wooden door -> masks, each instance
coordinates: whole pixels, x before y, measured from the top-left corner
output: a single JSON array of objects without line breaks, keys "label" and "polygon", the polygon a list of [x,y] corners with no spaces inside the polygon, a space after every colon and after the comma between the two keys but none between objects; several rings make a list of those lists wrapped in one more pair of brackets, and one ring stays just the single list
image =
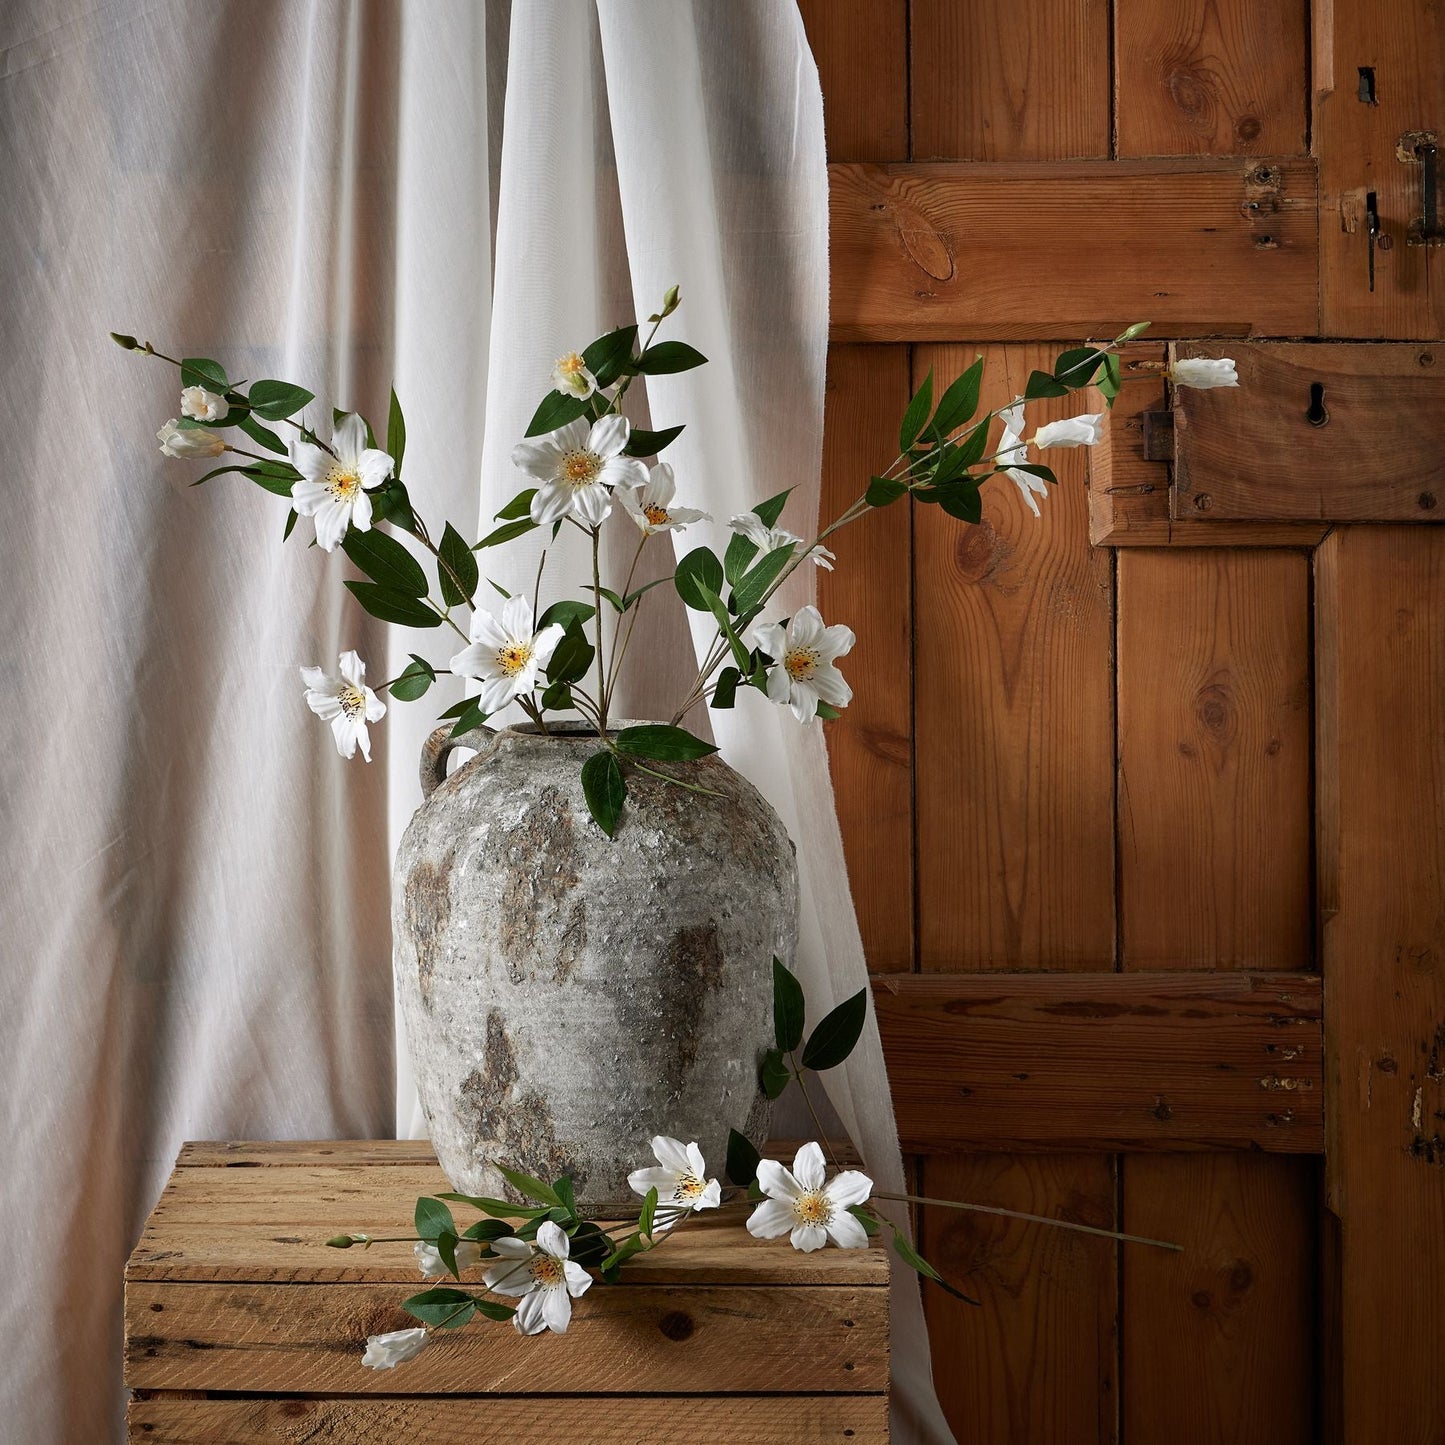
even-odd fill
[{"label": "wooden door", "polygon": [[[823,83],[832,167],[833,330],[825,446],[825,497],[838,511],[893,454],[897,419],[925,372],[944,383],[983,351],[994,406],[1055,349],[1149,318],[1105,449],[1052,455],[1062,478],[1035,522],[1011,487],[987,489],[984,522],[972,528],[896,506],[840,537],[823,609],[860,633],[850,670],[858,701],[828,729],[840,810],[905,1148],[922,1194],[970,1199],[1178,1241],[1178,1255],[924,1207],[925,1249],[984,1306],[927,1293],[936,1379],[959,1441],[990,1445],[1440,1444],[1445,1438],[1445,703],[1445,552],[1428,457],[1445,442],[1445,393],[1396,391],[1445,371],[1445,249],[1422,235],[1430,137],[1445,134],[1445,14],[1421,0],[802,0]],[[1223,341],[1249,359],[1252,391],[1169,396],[1148,364]],[[1250,402],[1255,432],[1231,440],[1203,397]],[[1415,347],[1272,351],[1299,342],[1395,341]],[[1374,424],[1380,442],[1353,471],[1335,464]]]}]

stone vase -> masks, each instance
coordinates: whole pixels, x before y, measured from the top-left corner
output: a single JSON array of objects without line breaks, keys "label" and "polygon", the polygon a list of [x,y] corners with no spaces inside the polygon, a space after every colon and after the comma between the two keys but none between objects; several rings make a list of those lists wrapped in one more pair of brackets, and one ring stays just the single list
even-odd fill
[{"label": "stone vase", "polygon": [[[423,802],[403,835],[395,863],[393,895],[394,965],[412,1066],[440,1164],[459,1193],[498,1195],[504,1190],[497,1163],[549,1180],[569,1172],[593,1199],[627,1198],[626,1174],[652,1162],[649,1140],[657,1132],[700,1143],[711,1172],[722,1173],[730,1126],[759,1142],[766,1134],[769,1106],[757,1083],[758,1060],[772,1041],[771,958],[791,964],[796,937],[797,877],[793,846],[778,816],[749,783],[716,757],[657,766],[710,792],[687,791],[628,768],[628,798],[615,838],[609,839],[590,817],[580,783],[581,764],[600,747],[595,736],[576,731],[541,733],[528,724],[449,740],[444,727],[430,738],[422,759]],[[458,744],[480,751],[447,778],[445,755]]]}]

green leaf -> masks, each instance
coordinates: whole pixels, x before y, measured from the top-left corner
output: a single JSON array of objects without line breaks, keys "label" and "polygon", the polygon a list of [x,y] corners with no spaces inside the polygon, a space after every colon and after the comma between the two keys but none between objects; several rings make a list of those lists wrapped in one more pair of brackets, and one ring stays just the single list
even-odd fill
[{"label": "green leaf", "polygon": [[610,332],[595,341],[583,351],[583,361],[593,375],[599,388],[605,388],[618,379],[630,366],[638,329],[636,325],[629,325]]},{"label": "green leaf", "polygon": [[655,1220],[655,1213],[658,1201],[658,1190],[654,1185],[648,1191],[643,1200],[639,1215],[638,1229],[641,1234],[651,1236],[653,1232]]},{"label": "green leaf", "polygon": [[775,528],[793,488],[790,487],[758,504],[752,509],[768,528]]},{"label": "green leaf", "polygon": [[434,1242],[440,1259],[454,1278],[459,1278],[460,1274],[456,1259],[456,1249],[459,1241],[456,1233],[447,1231],[440,1234]]},{"label": "green leaf", "polygon": [[564,599],[550,605],[536,622],[535,627],[537,632],[554,623],[561,624],[566,630],[575,624],[580,625],[590,621],[595,614],[595,607],[590,604],[568,599]]},{"label": "green leaf", "polygon": [[543,710],[556,711],[568,710],[574,708],[574,701],[570,686],[566,683],[556,682],[548,685],[542,692],[540,701]]},{"label": "green leaf", "polygon": [[418,526],[410,504],[408,491],[400,481],[392,479],[382,488],[371,494],[373,505],[373,530],[379,522],[385,520],[413,535],[418,535]]},{"label": "green leaf", "polygon": [[495,1301],[483,1298],[474,1301],[475,1312],[493,1321],[503,1322],[511,1320],[516,1314],[516,1308],[504,1305]]},{"label": "green leaf", "polygon": [[1111,353],[1106,355],[1102,374],[1097,383],[1098,389],[1105,400],[1107,406],[1111,409],[1121,389],[1122,381],[1120,358],[1115,354]]},{"label": "green leaf", "polygon": [[451,1192],[444,1192],[437,1195],[439,1199],[465,1204],[483,1213],[501,1218],[521,1217],[528,1218],[545,1216],[549,1209],[533,1209],[495,1198],[472,1196]]},{"label": "green leaf", "polygon": [[963,1293],[947,1282],[938,1271],[920,1255],[900,1230],[894,1227],[892,1236],[894,1250],[904,1262],[918,1273],[940,1285],[947,1292],[957,1298],[971,1304],[978,1305],[979,1301]]},{"label": "green leaf", "polygon": [[866,1233],[871,1237],[878,1235],[881,1231],[881,1226],[877,1218],[865,1205],[852,1205],[847,1207],[847,1211],[862,1225]]},{"label": "green leaf", "polygon": [[428,581],[422,566],[407,548],[393,537],[374,527],[364,533],[352,527],[342,539],[342,549],[358,570],[383,587],[414,599],[420,599],[428,593]]},{"label": "green leaf", "polygon": [[768,590],[793,559],[797,550],[796,546],[786,546],[769,552],[738,580],[733,589],[732,602],[739,616],[745,616],[761,604]]},{"label": "green leaf", "polygon": [[567,627],[551,656],[547,669],[547,677],[550,682],[573,683],[585,677],[591,666],[595,656],[593,645],[588,641],[580,623],[573,621]]},{"label": "green leaf", "polygon": [[406,442],[406,431],[403,412],[393,386],[390,393],[386,451],[392,457],[394,465],[394,474],[400,475]]},{"label": "green leaf", "polygon": [[510,1169],[499,1164],[494,1166],[506,1181],[523,1196],[554,1207],[565,1207],[561,1198],[553,1187],[524,1172]]},{"label": "green leaf", "polygon": [[615,756],[610,750],[604,750],[590,756],[581,769],[581,779],[585,798],[591,815],[607,836],[614,837],[626,795],[626,785]]},{"label": "green leaf", "polygon": [[563,1175],[553,1182],[552,1188],[559,1199],[571,1222],[576,1221],[577,1209],[573,1180],[571,1176]]},{"label": "green leaf", "polygon": [[840,709],[820,699],[816,704],[815,716],[824,721],[835,720],[843,715]]},{"label": "green leaf", "polygon": [[479,1302],[465,1291],[447,1287],[430,1289],[406,1299],[401,1307],[409,1314],[431,1328],[459,1328],[469,1321]]},{"label": "green leaf", "polygon": [[611,1251],[611,1240],[599,1225],[588,1219],[577,1225],[571,1236],[570,1258],[584,1267],[598,1267]]},{"label": "green leaf", "polygon": [[284,456],[289,454],[287,445],[276,433],[263,426],[250,413],[243,413],[236,422],[240,429],[254,441],[273,452]]},{"label": "green leaf", "polygon": [[528,488],[519,493],[495,515],[495,520],[513,520],[530,516],[530,509],[531,503],[537,492],[537,488]]},{"label": "green leaf", "polygon": [[416,628],[429,628],[439,626],[443,620],[439,614],[408,593],[371,583],[346,580],[345,585],[369,614],[383,621]]},{"label": "green leaf", "polygon": [[980,488],[971,482],[958,482],[937,489],[937,498],[943,511],[949,515],[971,524],[978,524],[982,516],[982,498]]},{"label": "green leaf", "polygon": [[452,1213],[445,1203],[435,1197],[421,1197],[416,1202],[414,1218],[416,1232],[422,1240],[435,1241],[442,1233],[450,1233],[455,1237],[457,1230]]},{"label": "green leaf", "polygon": [[489,1244],[496,1239],[510,1236],[514,1233],[512,1226],[502,1219],[492,1218],[486,1218],[476,1221],[463,1232],[462,1238]]},{"label": "green leaf", "polygon": [[781,1052],[788,1053],[798,1048],[803,1039],[805,1008],[803,990],[797,978],[775,955],[772,961],[773,981],[773,1010],[776,1046]]},{"label": "green leaf", "polygon": [[978,405],[984,364],[981,354],[944,392],[931,425],[939,436],[946,438],[959,426],[973,417]]},{"label": "green leaf", "polygon": [[638,371],[648,375],[658,375],[679,373],[706,364],[707,358],[694,348],[681,341],[664,341],[647,348],[636,364]]},{"label": "green leaf", "polygon": [[283,544],[288,540],[298,520],[298,514],[293,508],[289,513],[283,531]]},{"label": "green leaf", "polygon": [[649,724],[625,728],[616,735],[616,744],[619,751],[627,755],[661,761],[679,761],[697,759],[716,752],[718,748],[699,739],[681,727],[657,724]]},{"label": "green leaf", "polygon": [[299,474],[287,463],[264,461],[251,464],[243,469],[245,475],[265,490],[279,496],[290,498],[294,484],[299,478]]},{"label": "green leaf", "polygon": [[1066,396],[1069,391],[1069,387],[1054,379],[1049,373],[1034,369],[1030,374],[1024,393],[1024,400],[1033,400]]},{"label": "green leaf", "polygon": [[1091,347],[1065,349],[1056,359],[1053,371],[1054,379],[1074,390],[1087,385],[1103,359],[1104,353]]},{"label": "green leaf", "polygon": [[676,590],[686,605],[693,610],[710,611],[710,605],[703,590],[718,595],[724,584],[723,565],[713,552],[705,546],[700,546],[687,554],[678,564],[673,579]]},{"label": "green leaf", "polygon": [[478,551],[507,542],[536,529],[537,524],[531,521],[530,517],[507,521],[476,544],[473,551]]},{"label": "green leaf", "polygon": [[219,475],[235,472],[245,473],[249,470],[245,464],[229,464],[214,468],[192,482],[190,486],[198,486]]},{"label": "green leaf", "polygon": [[472,602],[479,580],[479,566],[475,555],[460,533],[448,521],[438,548],[439,553],[438,578],[444,602],[450,607]]},{"label": "green leaf", "polygon": [[181,378],[183,387],[200,386],[216,394],[224,394],[230,387],[224,368],[216,361],[206,358],[184,358],[181,364]]},{"label": "green leaf", "polygon": [[724,555],[724,575],[728,584],[735,585],[759,551],[757,545],[741,533],[734,533],[730,539]]},{"label": "green leaf", "polygon": [[465,705],[451,731],[449,738],[458,738],[481,727],[485,724],[488,714],[483,711],[478,700],[474,698],[466,700]]},{"label": "green leaf", "polygon": [[605,587],[598,587],[598,593],[619,613],[625,612],[625,603],[623,598],[613,590]]},{"label": "green leaf", "polygon": [[1057,485],[1057,478],[1055,474],[1049,467],[1037,464],[1017,463],[1012,466],[1012,470],[1017,470],[1039,478],[1050,484]]},{"label": "green leaf", "polygon": [[716,709],[728,709],[734,707],[737,687],[742,680],[742,673],[738,668],[729,666],[724,668],[719,672],[710,701],[710,706]]},{"label": "green leaf", "polygon": [[278,421],[291,417],[315,399],[313,393],[301,387],[280,380],[260,380],[251,385],[248,398],[249,404],[255,413],[269,420]]},{"label": "green leaf", "polygon": [[414,701],[426,693],[435,680],[435,673],[430,664],[413,653],[412,660],[392,684],[389,691],[393,698],[403,701]]},{"label": "green leaf", "polygon": [[[639,598],[656,586],[675,580],[671,576],[665,576],[653,580],[638,587],[622,599],[622,608],[624,612],[633,606]],[[608,596],[608,589],[602,589],[603,595]]]},{"label": "green leaf", "polygon": [[647,1246],[639,1234],[633,1234],[622,1240],[614,1251],[603,1260],[601,1266],[604,1278],[608,1283],[615,1281],[621,1268],[629,1259],[646,1250]]},{"label": "green leaf", "polygon": [[931,368],[923,383],[913,397],[904,415],[900,428],[900,451],[906,453],[914,444],[924,429],[932,409],[932,373]]},{"label": "green leaf", "polygon": [[634,428],[631,432],[628,443],[624,450],[623,455],[636,458],[650,457],[659,454],[679,436],[685,428],[685,423],[676,426],[655,431]]},{"label": "green leaf", "polygon": [[726,1175],[732,1185],[745,1188],[754,1181],[761,1155],[748,1138],[735,1129],[729,1129],[726,1159]]},{"label": "green leaf", "polygon": [[553,390],[542,400],[524,434],[528,438],[553,432],[590,411],[587,401],[559,391]]},{"label": "green leaf", "polygon": [[785,1089],[791,1077],[790,1069],[778,1049],[770,1049],[764,1054],[759,1071],[759,1082],[768,1099],[773,1100],[777,1099]]},{"label": "green leaf", "polygon": [[879,508],[886,506],[904,496],[908,490],[907,484],[901,480],[874,476],[871,480],[864,498],[870,507]]},{"label": "green leaf", "polygon": [[802,1061],[804,1067],[816,1071],[822,1071],[839,1065],[850,1055],[860,1036],[867,1014],[867,991],[866,986],[828,1013],[812,1031],[803,1052]]}]

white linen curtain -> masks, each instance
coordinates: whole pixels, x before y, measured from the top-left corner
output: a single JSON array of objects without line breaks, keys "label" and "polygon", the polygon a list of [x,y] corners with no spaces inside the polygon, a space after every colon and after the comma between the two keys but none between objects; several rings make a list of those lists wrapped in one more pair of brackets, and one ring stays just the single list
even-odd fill
[{"label": "white linen curtain", "polygon": [[[556,353],[652,309],[673,280],[685,291],[678,331],[712,358],[710,367],[650,386],[653,423],[689,422],[671,453],[686,500],[726,517],[793,483],[789,525],[805,533],[816,517],[826,325],[826,181],[817,77],[791,0],[371,0],[236,0],[227,4],[14,0],[0,12],[0,325],[6,526],[0,538],[3,931],[6,1182],[0,1209],[13,1266],[1,1304],[0,1407],[13,1438],[44,1442],[119,1438],[120,1265],[185,1137],[367,1137],[393,1130],[393,1032],[386,901],[390,848],[418,799],[414,763],[432,711],[398,704],[374,733],[374,764],[344,764],[300,701],[295,669],[355,645],[380,677],[416,645],[359,616],[340,587],[345,563],[278,540],[285,507],[235,476],[189,491],[199,466],[159,458],[151,434],[178,406],[173,370],[110,348],[105,330],[134,331],[173,354],[215,355],[238,377],[281,375],[381,419],[392,375],[408,411],[408,483],[425,514],[480,526],[520,485],[508,462]],[[799,971],[818,1010],[864,983],[821,735],[752,697],[712,721],[725,756],[763,787],[796,838],[805,891]],[[879,1044],[872,1030],[829,1094],[883,1188],[903,1186]],[[917,1291],[906,1274],[895,1289],[895,1414],[899,1440],[948,1439],[933,1401]],[[646,644],[657,670],[623,702],[639,716],[656,714],[694,665],[680,606],[656,606]],[[505,585],[531,581],[526,547],[488,569]]]}]

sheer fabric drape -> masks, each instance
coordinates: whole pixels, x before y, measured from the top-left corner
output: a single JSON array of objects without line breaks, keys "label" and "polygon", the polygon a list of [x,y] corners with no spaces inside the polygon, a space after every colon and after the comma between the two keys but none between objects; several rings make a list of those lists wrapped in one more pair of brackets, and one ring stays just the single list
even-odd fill
[{"label": "sheer fabric drape", "polygon": [[[393,375],[408,412],[408,483],[426,512],[478,527],[519,487],[508,461],[556,353],[650,310],[673,280],[684,286],[683,332],[713,364],[650,387],[653,423],[690,423],[671,455],[685,500],[726,518],[791,483],[790,525],[805,532],[816,513],[826,327],[826,183],[817,79],[794,6],[784,0],[455,0],[113,4],[15,0],[0,13],[0,362],[6,526],[0,536],[3,1012],[7,1170],[2,1219],[13,1266],[0,1308],[6,1346],[0,1377],[6,1432],[33,1441],[119,1438],[120,1266],[183,1138],[377,1136],[409,1122],[405,1060],[395,1095],[387,904],[390,849],[416,802],[415,759],[432,712],[398,705],[374,734],[374,763],[345,765],[300,701],[295,668],[356,646],[375,676],[392,676],[416,638],[388,639],[344,598],[345,563],[279,540],[285,506],[233,476],[190,491],[197,466],[159,458],[151,434],[178,406],[174,371],[111,349],[106,330],[134,331],[174,354],[217,355],[236,377],[287,376],[380,418]],[[861,986],[865,972],[848,896],[822,737],[753,697],[712,721],[726,756],[766,790],[797,840],[806,896],[799,972],[819,1009]],[[830,1096],[885,1188],[903,1183],[881,1057],[871,1032]],[[899,1439],[945,1438],[931,1396],[917,1292],[906,1278],[896,1292]],[[662,713],[696,665],[682,611],[658,589],[644,645],[656,668],[622,702],[636,716]],[[487,570],[505,586],[529,584],[536,558],[523,547]],[[579,562],[563,546],[547,562],[557,586]],[[631,547],[621,517],[608,546]]]}]

